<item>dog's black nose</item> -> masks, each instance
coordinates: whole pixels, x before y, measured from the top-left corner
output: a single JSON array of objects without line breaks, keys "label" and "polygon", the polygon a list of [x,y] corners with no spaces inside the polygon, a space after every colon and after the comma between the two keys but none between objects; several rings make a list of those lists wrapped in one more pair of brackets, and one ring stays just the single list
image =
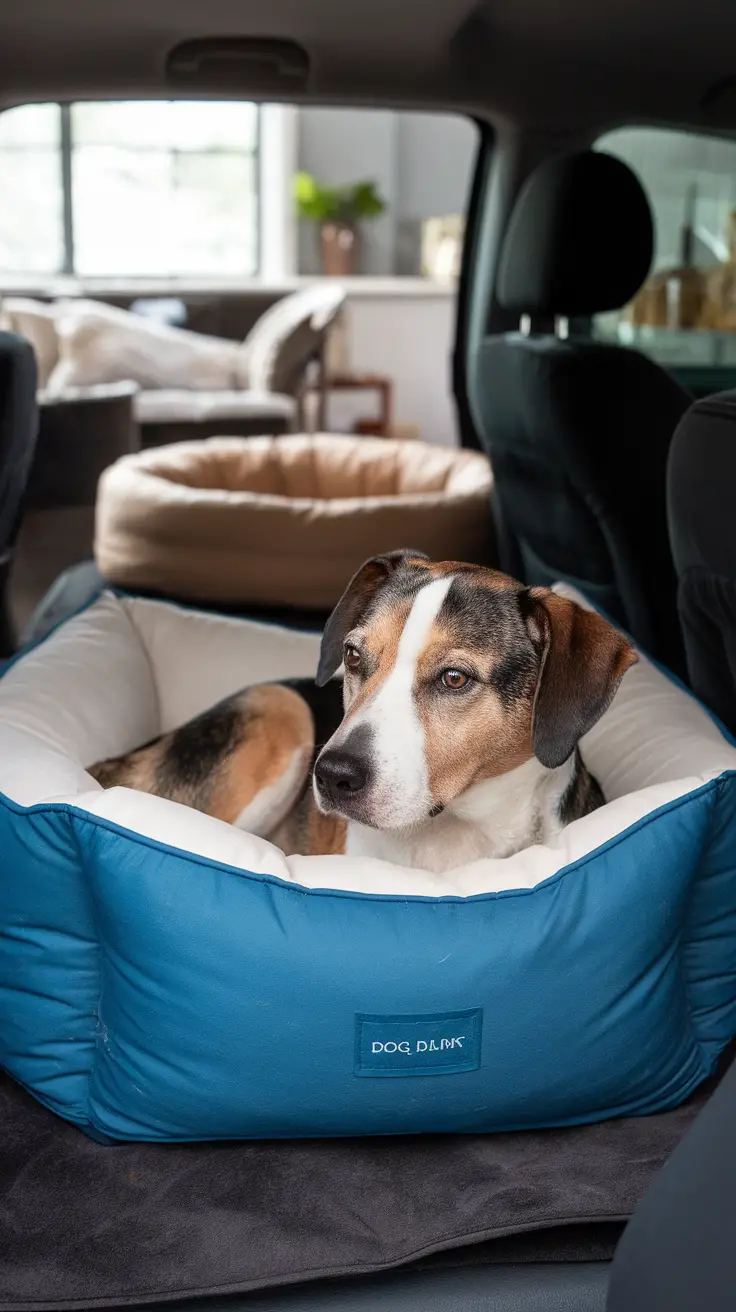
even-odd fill
[{"label": "dog's black nose", "polygon": [[319,786],[326,795],[336,801],[353,797],[365,787],[368,780],[368,768],[365,762],[348,752],[334,750],[322,754],[315,765],[315,775]]}]

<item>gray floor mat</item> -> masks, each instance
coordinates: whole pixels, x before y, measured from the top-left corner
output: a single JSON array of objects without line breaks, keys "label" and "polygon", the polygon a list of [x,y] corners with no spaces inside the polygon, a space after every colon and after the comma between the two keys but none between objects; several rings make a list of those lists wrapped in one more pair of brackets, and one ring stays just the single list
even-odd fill
[{"label": "gray floor mat", "polygon": [[484,1247],[454,1256],[458,1261],[494,1260],[493,1240],[502,1237],[495,1258],[524,1257],[519,1235],[536,1232],[538,1260],[550,1260],[550,1235],[563,1226],[579,1259],[608,1256],[613,1223],[630,1215],[656,1172],[694,1118],[713,1084],[672,1113],[572,1129],[501,1135],[197,1145],[101,1147],[41,1107],[7,1077],[0,1075],[0,1312],[104,1307],[267,1288],[323,1277],[381,1271],[471,1244]]}]

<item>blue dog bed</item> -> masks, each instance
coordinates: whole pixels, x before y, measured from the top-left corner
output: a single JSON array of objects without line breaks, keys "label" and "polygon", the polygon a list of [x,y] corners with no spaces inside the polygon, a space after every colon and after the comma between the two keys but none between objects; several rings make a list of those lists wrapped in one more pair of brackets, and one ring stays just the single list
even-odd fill
[{"label": "blue dog bed", "polygon": [[736,751],[697,702],[644,659],[627,674],[610,709],[583,743],[584,754],[609,799],[606,807],[568,827],[554,845],[469,865],[441,877],[368,859],[286,857],[265,841],[166,800],[123,789],[102,790],[85,771],[93,761],[131,749],[249,682],[311,673],[316,666],[318,638],[107,593],[9,668],[0,682],[0,1064],[49,1108],[96,1136],[114,1140],[182,1140],[491,1131],[578,1123],[674,1107],[706,1077],[736,1027]]}]

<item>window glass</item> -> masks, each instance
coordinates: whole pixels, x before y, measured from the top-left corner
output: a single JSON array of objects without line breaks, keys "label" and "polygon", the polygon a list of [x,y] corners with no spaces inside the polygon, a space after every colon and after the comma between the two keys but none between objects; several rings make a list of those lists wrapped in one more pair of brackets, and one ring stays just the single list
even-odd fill
[{"label": "window glass", "polygon": [[76,145],[113,144],[133,148],[189,151],[256,151],[258,143],[258,108],[255,104],[238,102],[149,102],[125,102],[79,103],[73,106],[74,136]]},{"label": "window glass", "polygon": [[41,104],[10,110],[0,116],[0,167],[2,171],[4,203],[0,208],[0,271],[40,274],[56,272],[62,267],[64,254],[62,179],[60,163],[60,112],[57,104]]},{"label": "window glass", "polygon": [[[23,106],[0,115],[0,150],[6,183],[14,201],[0,214],[0,269],[18,274],[72,272],[85,277],[251,275],[258,270],[259,238],[258,155],[259,109],[251,103],[155,102],[112,102],[73,104],[69,114],[69,161],[62,160],[62,112],[58,105]],[[64,189],[71,183],[65,212]]]},{"label": "window glass", "polygon": [[263,106],[247,102],[105,101],[20,106],[0,113],[0,153],[8,200],[0,216],[0,276],[9,274],[16,287],[29,277],[64,275],[97,280],[134,278],[187,279],[307,276],[324,274],[417,277],[453,287],[459,273],[467,199],[477,144],[476,127],[458,116],[361,109]]},{"label": "window glass", "polygon": [[674,131],[634,128],[613,132],[600,140],[597,147],[623,160],[637,172],[648,195],[655,219],[655,255],[650,277],[632,302],[620,313],[598,317],[596,331],[600,335],[634,343],[682,373],[684,382],[688,370],[736,370],[736,141]]}]

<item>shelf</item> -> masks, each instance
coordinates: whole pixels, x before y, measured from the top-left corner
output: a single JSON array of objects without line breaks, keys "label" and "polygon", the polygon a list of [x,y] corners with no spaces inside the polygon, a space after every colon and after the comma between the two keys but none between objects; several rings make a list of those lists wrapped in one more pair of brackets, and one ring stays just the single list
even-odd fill
[{"label": "shelf", "polygon": [[[208,294],[214,295],[285,294],[316,283],[337,281],[333,279],[302,277],[278,279],[174,279],[170,278],[154,279],[75,279],[55,278],[37,281],[0,276],[0,295],[56,298],[81,296],[95,298],[107,296],[156,297]],[[434,298],[442,300],[454,298],[457,290],[456,285],[419,277],[384,277],[360,276],[340,280],[349,298],[388,299]]]}]

